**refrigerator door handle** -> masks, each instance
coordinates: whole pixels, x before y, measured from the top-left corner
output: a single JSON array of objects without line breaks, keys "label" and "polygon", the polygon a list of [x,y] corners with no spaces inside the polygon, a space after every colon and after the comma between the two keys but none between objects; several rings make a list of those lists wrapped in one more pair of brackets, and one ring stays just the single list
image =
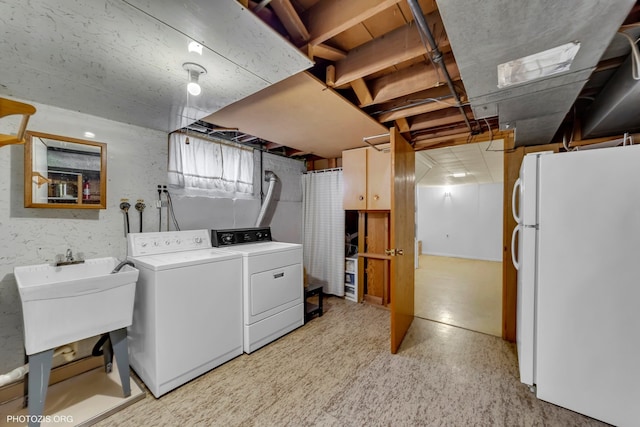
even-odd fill
[{"label": "refrigerator door handle", "polygon": [[521,227],[518,224],[514,229],[512,233],[511,244],[511,252],[512,262],[516,270],[519,270],[519,262],[516,258],[515,238]]},{"label": "refrigerator door handle", "polygon": [[[516,210],[516,195],[520,193],[519,189],[520,190],[522,183],[520,176],[516,181],[513,188],[512,198],[511,203],[512,201],[512,210],[513,218],[515,219],[516,223],[520,224],[521,223],[521,219],[518,214]],[[520,197],[518,197],[519,201]]]}]

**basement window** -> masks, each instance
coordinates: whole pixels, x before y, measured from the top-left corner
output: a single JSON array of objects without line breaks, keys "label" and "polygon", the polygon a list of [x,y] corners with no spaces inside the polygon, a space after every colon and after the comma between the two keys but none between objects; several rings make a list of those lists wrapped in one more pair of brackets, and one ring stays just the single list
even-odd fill
[{"label": "basement window", "polygon": [[550,49],[498,65],[497,69],[498,81],[498,88],[503,88],[518,84],[525,83],[564,72],[569,70],[572,63],[580,47],[580,42],[572,42]]},{"label": "basement window", "polygon": [[168,179],[171,186],[184,189],[186,195],[232,198],[253,198],[253,149],[241,146],[224,140],[204,138],[180,133],[172,133],[169,140],[169,152]]}]

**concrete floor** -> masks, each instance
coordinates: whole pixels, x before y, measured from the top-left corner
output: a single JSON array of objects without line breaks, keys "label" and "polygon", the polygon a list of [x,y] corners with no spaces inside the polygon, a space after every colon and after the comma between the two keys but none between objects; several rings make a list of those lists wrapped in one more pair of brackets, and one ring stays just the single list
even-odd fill
[{"label": "concrete floor", "polygon": [[426,255],[420,255],[419,266],[415,273],[415,316],[496,336],[502,336],[501,318],[502,314],[502,263],[498,262],[446,257]]},{"label": "concrete floor", "polygon": [[[537,399],[518,379],[518,369],[514,345],[493,336],[418,318],[414,320],[398,353],[390,355],[390,311],[367,304],[359,304],[330,296],[325,302],[325,314],[252,354],[240,356],[157,399],[150,394],[97,424],[101,427],[134,426],[450,426],[604,426],[600,422]],[[73,402],[77,387],[68,388],[66,401]],[[58,413],[70,414],[61,406]],[[96,384],[95,393],[103,393]],[[60,423],[56,427],[72,424]]]}]

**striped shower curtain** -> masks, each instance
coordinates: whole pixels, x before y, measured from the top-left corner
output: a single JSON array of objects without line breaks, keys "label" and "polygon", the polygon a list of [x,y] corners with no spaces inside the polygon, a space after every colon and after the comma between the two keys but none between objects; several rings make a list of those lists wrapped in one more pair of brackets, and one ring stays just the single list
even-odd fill
[{"label": "striped shower curtain", "polygon": [[345,215],[342,207],[343,177],[342,170],[337,169],[332,170],[309,172],[302,175],[303,195],[303,243],[304,263],[309,283],[323,283],[323,292],[339,296],[344,296],[344,261],[345,239]]}]

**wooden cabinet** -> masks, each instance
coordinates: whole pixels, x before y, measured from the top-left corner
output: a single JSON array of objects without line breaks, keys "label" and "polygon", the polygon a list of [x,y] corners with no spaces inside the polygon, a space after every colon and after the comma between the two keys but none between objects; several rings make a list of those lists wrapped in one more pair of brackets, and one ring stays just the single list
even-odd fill
[{"label": "wooden cabinet", "polygon": [[389,153],[377,150],[371,147],[363,148],[345,151],[342,153],[343,171],[343,210],[390,210],[390,193],[391,183],[390,176],[391,162]]}]

